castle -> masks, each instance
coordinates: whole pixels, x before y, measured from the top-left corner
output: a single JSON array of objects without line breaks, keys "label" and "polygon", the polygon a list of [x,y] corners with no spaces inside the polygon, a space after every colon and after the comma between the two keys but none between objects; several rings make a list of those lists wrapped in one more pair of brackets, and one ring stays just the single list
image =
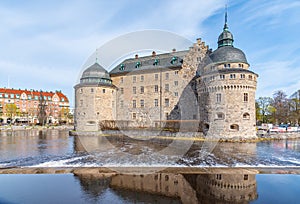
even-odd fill
[{"label": "castle", "polygon": [[97,62],[84,70],[79,82],[75,87],[75,131],[98,131],[108,124],[122,128],[162,128],[172,123],[174,128],[186,131],[201,131],[207,136],[216,136],[224,138],[242,137],[247,138],[256,137],[255,94],[258,74],[248,70],[250,66],[243,51],[233,46],[233,36],[227,26],[227,16],[225,22],[223,30],[218,39],[218,48],[213,51],[199,38],[188,50],[178,51],[174,50],[169,53],[157,54],[153,50],[152,55],[140,57],[136,54],[134,58],[127,59],[108,72]]}]

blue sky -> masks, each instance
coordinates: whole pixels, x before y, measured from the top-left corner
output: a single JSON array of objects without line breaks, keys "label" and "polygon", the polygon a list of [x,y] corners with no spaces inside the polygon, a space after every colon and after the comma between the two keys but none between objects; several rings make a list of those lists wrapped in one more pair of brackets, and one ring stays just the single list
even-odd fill
[{"label": "blue sky", "polygon": [[52,91],[61,90],[67,95],[73,104],[73,88],[86,61],[95,51],[99,47],[111,40],[127,33],[151,29],[169,31],[195,42],[197,38],[202,38],[212,49],[216,49],[218,36],[222,30],[224,22],[224,5],[228,3],[228,19],[229,29],[234,35],[234,46],[244,51],[253,71],[259,74],[257,96],[271,96],[275,90],[283,90],[289,95],[300,88],[300,1],[284,0],[253,0],[249,1],[243,0],[228,1],[222,0],[197,0],[185,1],[181,0],[149,1],[144,0],[94,1],[54,1],[0,1],[0,87],[7,87],[9,78],[9,86],[15,88],[23,88]]}]

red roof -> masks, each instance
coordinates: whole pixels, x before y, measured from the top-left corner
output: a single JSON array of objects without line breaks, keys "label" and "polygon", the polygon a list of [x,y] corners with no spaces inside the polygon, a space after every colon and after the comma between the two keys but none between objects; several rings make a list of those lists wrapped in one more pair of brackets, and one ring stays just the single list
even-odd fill
[{"label": "red roof", "polygon": [[[52,92],[47,92],[34,90],[30,90],[24,89],[26,90],[19,89],[1,88],[0,89],[0,94],[4,94],[2,93],[9,94],[17,94],[22,95],[20,94],[25,93],[26,95],[39,96],[42,92],[42,96],[51,97],[56,93],[57,95],[60,99],[61,102],[63,98],[64,100],[64,102],[69,102],[68,98],[62,92],[58,91]],[[16,97],[15,95],[14,97]]]}]

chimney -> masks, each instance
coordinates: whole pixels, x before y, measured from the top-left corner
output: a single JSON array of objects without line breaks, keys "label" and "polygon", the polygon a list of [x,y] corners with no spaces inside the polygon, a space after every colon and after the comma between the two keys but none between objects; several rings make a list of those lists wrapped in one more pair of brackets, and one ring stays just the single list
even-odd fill
[{"label": "chimney", "polygon": [[152,53],[152,57],[155,57],[156,56],[156,52],[154,50]]},{"label": "chimney", "polygon": [[199,46],[201,43],[201,38],[197,38],[197,42]]},{"label": "chimney", "polygon": [[172,52],[176,52],[176,49],[174,48],[173,47]]},{"label": "chimney", "polygon": [[138,54],[136,54],[135,57],[135,59],[138,59]]}]

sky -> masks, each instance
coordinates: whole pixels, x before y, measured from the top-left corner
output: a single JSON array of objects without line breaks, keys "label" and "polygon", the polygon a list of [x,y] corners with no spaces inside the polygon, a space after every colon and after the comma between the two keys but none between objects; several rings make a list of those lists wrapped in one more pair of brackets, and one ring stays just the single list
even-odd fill
[{"label": "sky", "polygon": [[[66,1],[61,0],[45,1],[21,1],[0,1],[0,87],[5,87],[51,91],[60,90],[66,94],[73,107],[74,95],[74,87],[88,59],[92,56],[96,49],[119,37],[129,33],[147,30],[156,30],[173,33],[186,39],[193,43],[199,37],[214,51],[217,47],[217,39],[223,28],[225,7],[227,3],[228,17],[228,26],[234,37],[234,46],[243,50],[250,65],[250,69],[259,75],[256,98],[263,96],[272,96],[276,90],[284,90],[289,96],[300,88],[300,1],[294,0],[210,0],[166,0],[162,1],[158,0],[124,0],[112,1],[102,0],[78,1],[74,0]],[[101,52],[98,61],[101,65]],[[109,65],[105,64],[105,68],[109,69]]]}]

